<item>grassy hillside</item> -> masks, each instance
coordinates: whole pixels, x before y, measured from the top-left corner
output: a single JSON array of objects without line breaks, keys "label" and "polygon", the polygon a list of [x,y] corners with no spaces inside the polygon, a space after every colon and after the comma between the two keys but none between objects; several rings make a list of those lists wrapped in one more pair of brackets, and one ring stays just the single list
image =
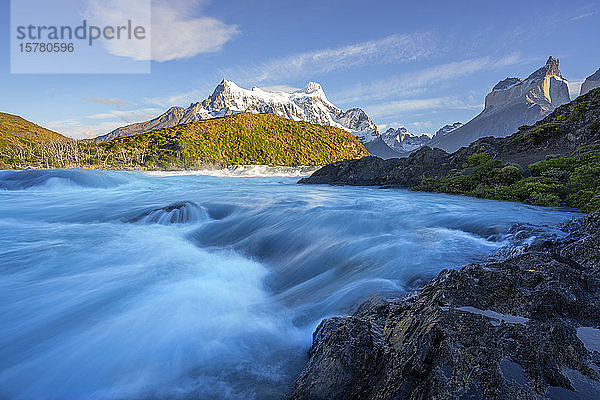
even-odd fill
[{"label": "grassy hillside", "polygon": [[139,164],[149,168],[191,168],[206,165],[257,164],[272,165],[322,165],[339,160],[357,158],[369,154],[361,143],[351,134],[341,129],[316,125],[305,122],[297,122],[271,114],[257,114],[243,113],[231,116],[179,125],[175,127],[156,130],[148,133],[120,137],[99,145],[109,152],[135,155],[143,151],[143,160]]},{"label": "grassy hillside", "polygon": [[13,145],[37,143],[48,140],[67,139],[64,136],[30,122],[18,116],[0,112],[0,148]]},{"label": "grassy hillside", "polygon": [[[0,154],[0,168],[44,168],[48,167],[61,168],[77,167],[88,168],[153,169],[191,169],[212,165],[217,166],[241,164],[254,165],[258,164],[295,166],[304,165],[322,165],[336,161],[363,157],[369,154],[361,143],[351,134],[341,129],[294,121],[271,114],[254,114],[244,113],[226,117],[196,122],[158,130],[147,133],[121,137],[105,142],[97,143],[66,140],[59,135],[52,140],[43,142],[17,143],[10,149],[20,148],[18,154]],[[18,138],[25,138],[32,134],[24,130]]]},{"label": "grassy hillside", "polygon": [[0,169],[9,168],[14,164],[18,164],[29,156],[34,148],[44,143],[55,142],[62,142],[68,140],[66,137],[55,132],[39,126],[20,117],[15,115],[4,113],[0,113]]}]

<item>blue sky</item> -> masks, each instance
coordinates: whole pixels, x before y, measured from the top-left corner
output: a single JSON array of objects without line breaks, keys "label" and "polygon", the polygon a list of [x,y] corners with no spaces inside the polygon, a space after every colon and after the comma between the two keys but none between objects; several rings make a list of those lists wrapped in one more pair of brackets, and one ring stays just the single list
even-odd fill
[{"label": "blue sky", "polygon": [[207,97],[223,77],[243,86],[299,88],[311,80],[321,83],[330,100],[341,108],[362,107],[380,128],[405,126],[413,133],[433,133],[444,124],[459,121],[466,122],[482,110],[485,95],[495,83],[508,76],[524,77],[545,63],[549,55],[559,58],[562,75],[569,80],[575,94],[582,80],[600,67],[597,39],[600,35],[600,2],[592,1],[395,1],[345,1],[185,0],[154,0],[153,16],[160,15],[166,25],[161,37],[165,43],[154,55],[150,74],[10,74],[10,22],[9,1],[2,0],[0,11],[2,31],[0,38],[0,111],[17,114],[46,127],[74,137],[96,136],[128,123],[149,119],[173,105],[186,106]]}]

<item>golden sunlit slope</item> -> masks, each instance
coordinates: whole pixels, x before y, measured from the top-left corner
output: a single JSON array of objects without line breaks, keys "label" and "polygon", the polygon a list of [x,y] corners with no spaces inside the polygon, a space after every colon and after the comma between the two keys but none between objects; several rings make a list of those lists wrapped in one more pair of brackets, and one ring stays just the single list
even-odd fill
[{"label": "golden sunlit slope", "polygon": [[48,129],[44,128],[15,115],[0,112],[0,147],[11,145],[27,144],[36,143],[49,140],[66,139],[66,137]]}]

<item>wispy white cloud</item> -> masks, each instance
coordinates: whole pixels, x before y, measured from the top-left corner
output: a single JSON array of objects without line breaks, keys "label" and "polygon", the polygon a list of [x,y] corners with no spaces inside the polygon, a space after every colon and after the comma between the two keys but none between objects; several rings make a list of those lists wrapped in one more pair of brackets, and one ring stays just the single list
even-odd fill
[{"label": "wispy white cloud", "polygon": [[52,121],[46,124],[45,124],[48,128],[56,131],[66,136],[78,139],[92,138],[109,132],[123,125],[122,122],[112,121],[107,121],[94,124],[86,124],[81,121],[73,119],[67,119],[69,120]]},{"label": "wispy white cloud", "polygon": [[158,61],[165,61],[188,58],[203,53],[214,53],[220,51],[226,43],[240,33],[237,25],[228,25],[216,18],[204,16],[195,16],[194,12],[206,5],[207,1],[203,0],[154,0],[152,10],[152,59]]},{"label": "wispy white cloud", "polygon": [[122,106],[126,104],[127,102],[116,97],[110,98],[91,97],[87,97],[82,99],[82,100],[96,103],[101,104],[109,105]]},{"label": "wispy white cloud", "polygon": [[458,61],[427,68],[420,71],[371,82],[358,84],[346,90],[335,94],[334,100],[341,104],[354,103],[358,101],[379,100],[395,97],[401,97],[415,94],[426,90],[432,86],[444,81],[448,81],[480,71],[492,68],[516,64],[522,61],[519,53],[514,53],[499,58],[485,57]]},{"label": "wispy white cloud", "polygon": [[115,120],[127,123],[143,121],[144,120],[155,117],[158,114],[165,111],[159,108],[152,108],[145,108],[130,110],[113,110],[108,112],[89,115],[85,118],[96,120],[101,119],[106,119]]},{"label": "wispy white cloud", "polygon": [[421,111],[442,109],[449,110],[469,110],[482,109],[484,104],[471,104],[459,99],[447,97],[438,97],[434,98],[402,100],[387,102],[365,107],[366,112],[372,117],[387,117],[405,113],[412,113]]},{"label": "wispy white cloud", "polygon": [[417,129],[421,129],[432,128],[433,126],[432,122],[430,121],[413,121],[408,125]]},{"label": "wispy white cloud", "polygon": [[578,15],[571,18],[570,17],[570,21],[574,21],[589,17],[595,15],[599,13],[600,11],[591,11],[593,12],[589,12]]},{"label": "wispy white cloud", "polygon": [[221,74],[243,85],[257,85],[264,82],[278,82],[284,77],[288,78],[308,76],[312,77],[334,71],[367,65],[414,61],[431,55],[435,49],[435,44],[431,33],[415,33],[413,34],[393,35],[381,39],[357,43],[335,48],[330,48],[296,54],[285,57],[273,59],[259,64],[221,69]]},{"label": "wispy white cloud", "polygon": [[173,106],[187,106],[194,102],[197,102],[205,99],[211,94],[211,89],[205,88],[207,89],[194,89],[169,95],[151,97],[147,97],[142,100],[147,104],[167,108]]},{"label": "wispy white cloud", "polygon": [[86,138],[90,138],[105,134],[113,130],[126,124],[147,120],[154,117],[164,111],[161,109],[148,107],[139,109],[127,110],[114,109],[108,112],[88,115],[80,119],[71,119],[52,121],[46,124],[47,127],[67,136],[79,139]]},{"label": "wispy white cloud", "polygon": [[152,60],[160,62],[189,58],[198,54],[218,52],[239,33],[238,25],[229,25],[216,18],[203,15],[200,13],[209,0],[129,0],[125,2],[121,0],[90,0],[84,17],[99,26],[113,26],[127,20],[142,21],[150,40],[104,40],[103,44],[109,53],[139,60]]}]

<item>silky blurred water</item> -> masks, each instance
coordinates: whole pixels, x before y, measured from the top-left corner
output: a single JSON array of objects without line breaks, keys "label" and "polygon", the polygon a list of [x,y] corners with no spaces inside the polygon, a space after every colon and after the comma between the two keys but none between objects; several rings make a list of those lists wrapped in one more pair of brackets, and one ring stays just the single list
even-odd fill
[{"label": "silky blurred water", "polygon": [[519,204],[399,190],[297,185],[295,177],[220,177],[196,175],[152,176],[137,173],[66,170],[46,171],[0,172],[0,399],[134,399],[138,398],[259,399],[282,398],[303,366],[314,328],[323,317],[350,312],[361,300],[376,294],[395,295],[433,277],[438,271],[480,260],[502,245],[505,232],[516,222],[553,225],[570,218],[575,214]]}]

